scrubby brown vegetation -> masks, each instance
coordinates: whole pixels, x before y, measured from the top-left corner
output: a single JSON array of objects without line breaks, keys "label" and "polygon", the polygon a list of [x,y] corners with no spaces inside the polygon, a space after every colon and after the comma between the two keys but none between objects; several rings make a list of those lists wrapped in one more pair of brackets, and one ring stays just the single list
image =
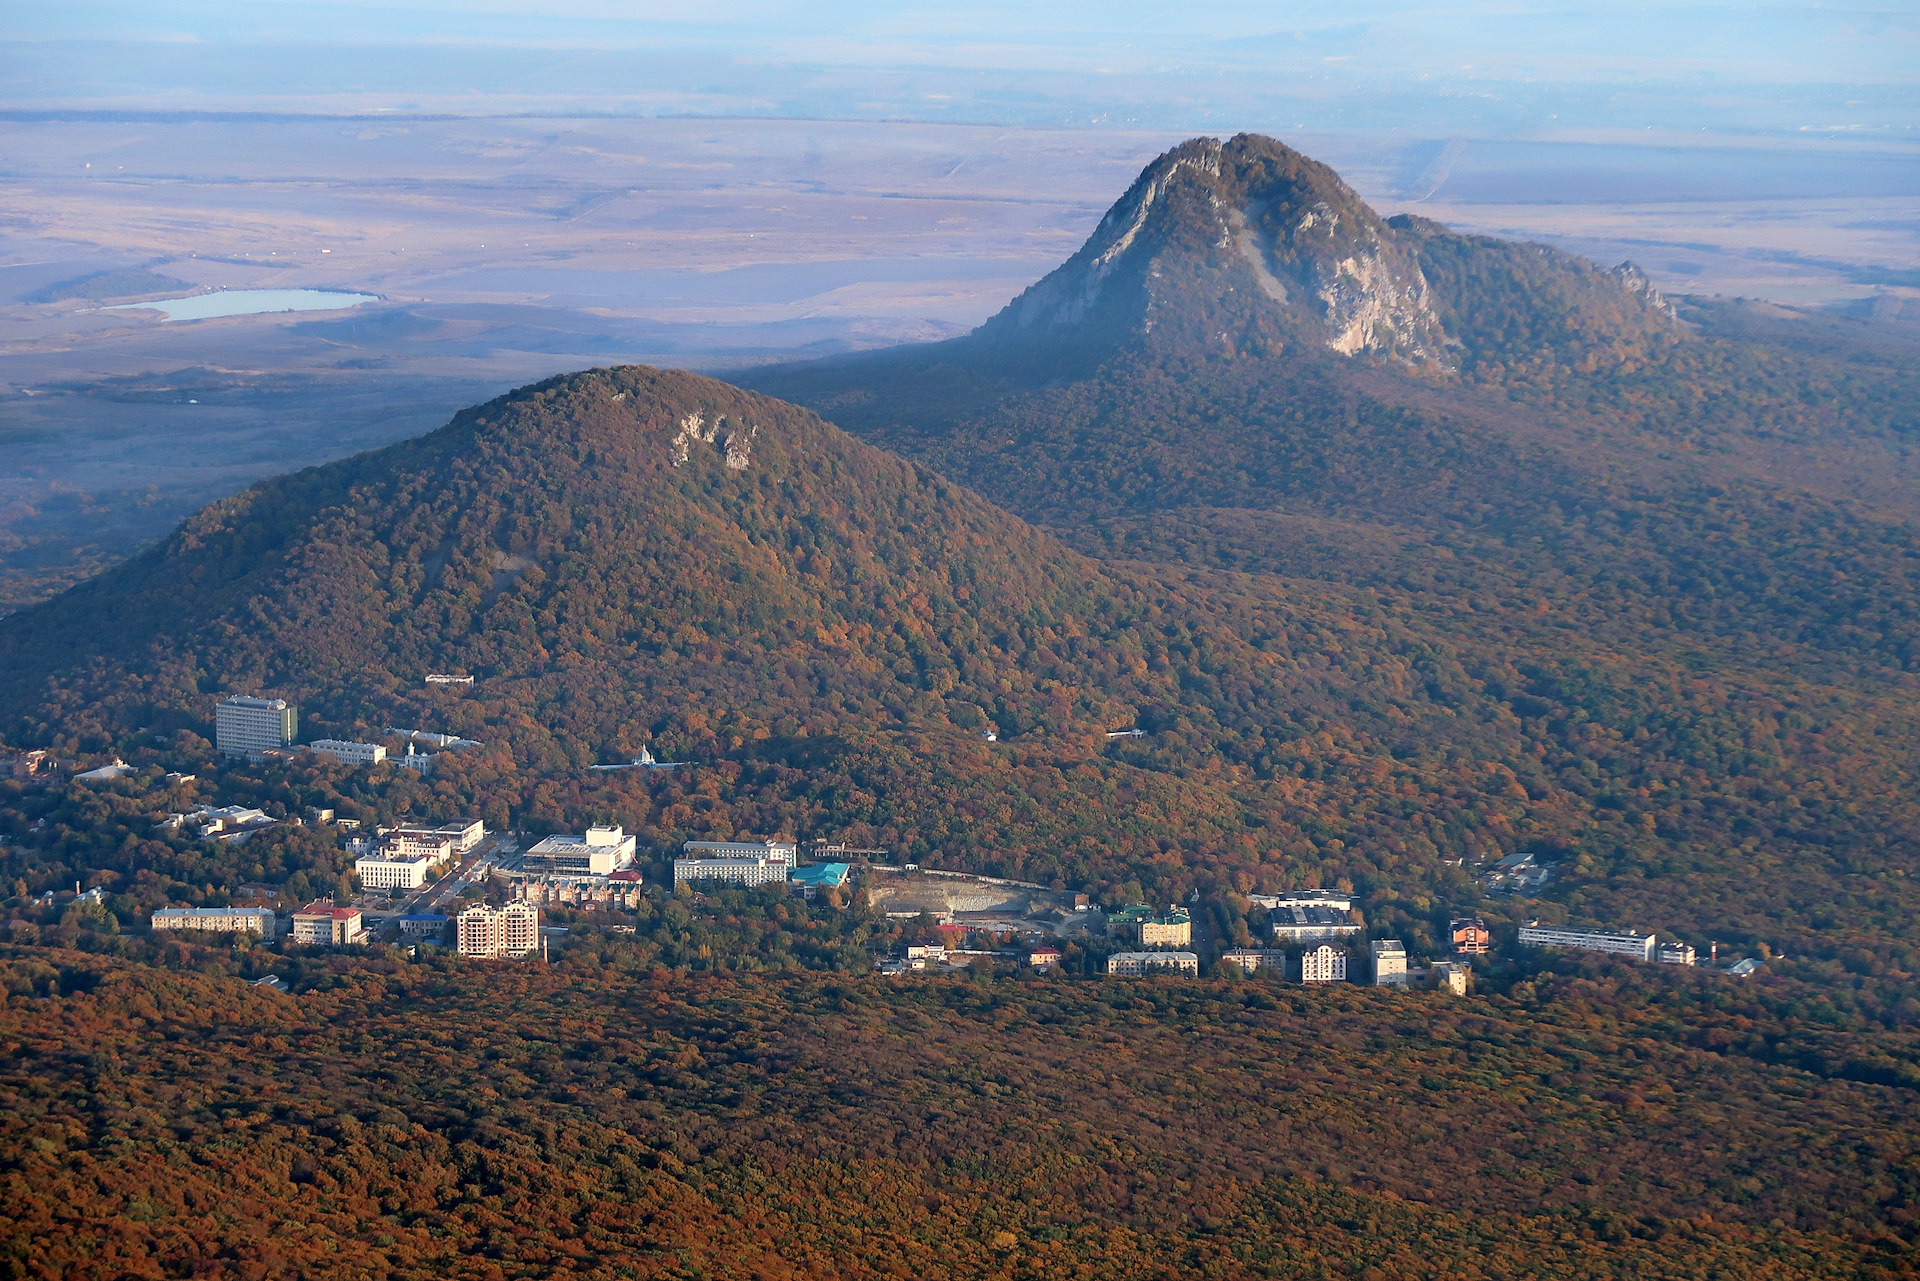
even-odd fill
[{"label": "scrubby brown vegetation", "polygon": [[1908,1276],[1916,1177],[1912,1092],[1834,1081],[1673,1043],[1625,1018],[1585,1014],[1583,980],[1535,1003],[1234,984],[683,979],[636,963],[626,944],[581,940],[563,964],[448,967],[382,963],[306,970],[292,997],[247,988],[231,978],[19,948],[6,955],[7,1007],[0,1019],[5,1257],[16,1276],[206,1275],[884,1277],[1466,1276]]}]

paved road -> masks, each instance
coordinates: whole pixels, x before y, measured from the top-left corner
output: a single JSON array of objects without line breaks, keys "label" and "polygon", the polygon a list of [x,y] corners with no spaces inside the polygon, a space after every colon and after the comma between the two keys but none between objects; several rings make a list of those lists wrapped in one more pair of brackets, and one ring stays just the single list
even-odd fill
[{"label": "paved road", "polygon": [[456,901],[461,891],[475,882],[484,880],[501,854],[516,852],[518,846],[510,834],[495,834],[485,839],[458,864],[438,881],[415,892],[387,917],[383,923],[397,933],[395,918],[406,915],[442,913]]}]

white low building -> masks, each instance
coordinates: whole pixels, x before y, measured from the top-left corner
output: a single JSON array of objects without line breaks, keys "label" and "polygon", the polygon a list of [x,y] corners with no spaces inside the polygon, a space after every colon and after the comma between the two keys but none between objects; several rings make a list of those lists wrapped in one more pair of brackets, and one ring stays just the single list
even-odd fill
[{"label": "white low building", "polygon": [[443,862],[443,858],[426,855],[406,856],[389,849],[355,858],[354,869],[363,889],[398,889],[415,890],[424,886],[430,873]]},{"label": "white low building", "polygon": [[112,763],[98,768],[74,775],[74,780],[81,782],[103,782],[112,781],[134,773],[136,769],[116,756]]},{"label": "white low building", "polygon": [[383,745],[363,742],[328,739],[318,739],[307,744],[309,750],[349,766],[364,767],[378,764],[386,760],[387,750]]},{"label": "white low building", "polygon": [[278,916],[271,909],[223,908],[163,908],[154,910],[151,920],[151,929],[185,933],[251,934],[271,941],[279,934]]},{"label": "white low building", "polygon": [[463,856],[479,845],[486,835],[484,823],[478,820],[459,820],[437,827],[412,824],[379,828],[376,835],[384,841],[397,846],[405,853],[415,854],[431,852],[443,843],[451,844],[451,854]]},{"label": "white low building", "polygon": [[190,812],[170,814],[159,826],[162,831],[176,832],[186,827],[192,827],[199,839],[236,843],[243,843],[258,831],[278,825],[280,821],[258,809],[234,805],[221,807],[202,807]]},{"label": "white low building", "polygon": [[1608,953],[1648,962],[1654,959],[1656,936],[1649,934],[1640,934],[1630,930],[1617,932],[1593,932],[1530,926],[1519,930],[1518,943],[1524,947],[1559,947]]},{"label": "white low building", "polygon": [[1107,974],[1119,976],[1138,976],[1163,972],[1197,976],[1199,963],[1197,954],[1185,951],[1134,951],[1114,953],[1108,957]]},{"label": "white low building", "polygon": [[1222,953],[1219,959],[1219,965],[1236,967],[1244,974],[1251,975],[1261,971],[1284,977],[1287,961],[1287,954],[1284,950],[1274,949],[1236,948]]},{"label": "white low building", "polygon": [[637,848],[636,838],[616,826],[589,828],[585,836],[548,836],[531,847],[523,857],[522,866],[526,872],[567,875],[605,875],[632,866]]}]

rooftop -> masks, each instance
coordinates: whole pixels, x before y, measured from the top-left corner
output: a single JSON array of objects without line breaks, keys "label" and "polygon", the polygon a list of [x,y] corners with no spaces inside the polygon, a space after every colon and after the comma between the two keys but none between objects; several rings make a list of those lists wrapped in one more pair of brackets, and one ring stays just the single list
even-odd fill
[{"label": "rooftop", "polygon": [[1113,911],[1108,917],[1110,923],[1130,924],[1147,922],[1162,923],[1181,923],[1190,921],[1189,910],[1183,907],[1173,906],[1162,912],[1144,904],[1130,904]]},{"label": "rooftop", "polygon": [[361,914],[359,908],[339,907],[327,901],[316,901],[299,910],[295,915],[305,917],[326,916],[336,920],[353,918]]}]

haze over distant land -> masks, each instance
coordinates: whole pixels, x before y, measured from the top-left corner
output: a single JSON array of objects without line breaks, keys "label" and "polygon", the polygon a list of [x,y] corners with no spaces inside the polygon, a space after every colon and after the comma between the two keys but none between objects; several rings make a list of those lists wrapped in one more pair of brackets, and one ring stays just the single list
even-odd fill
[{"label": "haze over distant land", "polygon": [[1535,131],[1656,130],[1883,135],[1911,142],[1915,119],[1916,18],[1908,5],[1766,7],[1702,0],[1621,10],[1601,3],[1276,4],[1231,0],[1172,6],[1137,3],[807,3],[755,0],[693,6],[596,0],[460,0],[406,5],[341,2],[245,5],[226,0],[182,0],[158,6],[118,0],[8,7],[0,33],[12,46],[0,93],[16,107],[137,109],[751,115],[1170,129],[1353,130],[1496,136]]},{"label": "haze over distant land", "polygon": [[[633,359],[706,369],[952,336],[978,323],[1072,252],[1143,163],[1184,136],[1261,128],[1334,165],[1383,213],[1412,210],[1462,230],[1543,239],[1606,264],[1632,258],[1667,292],[1749,296],[1800,308],[1840,308],[1892,331],[1912,317],[1920,260],[1914,19],[1905,12],[1783,15],[1696,4],[1616,23],[1601,9],[1343,8],[1247,6],[1051,8],[734,5],[695,20],[664,6],[416,6],[81,3],[0,11],[0,442],[0,605],[35,598],[110,562],[205,501],[257,478],[425,430],[473,399],[549,374]],[[163,326],[157,313],[90,309],[194,288],[353,288],[384,300],[352,314],[255,316]]]}]

